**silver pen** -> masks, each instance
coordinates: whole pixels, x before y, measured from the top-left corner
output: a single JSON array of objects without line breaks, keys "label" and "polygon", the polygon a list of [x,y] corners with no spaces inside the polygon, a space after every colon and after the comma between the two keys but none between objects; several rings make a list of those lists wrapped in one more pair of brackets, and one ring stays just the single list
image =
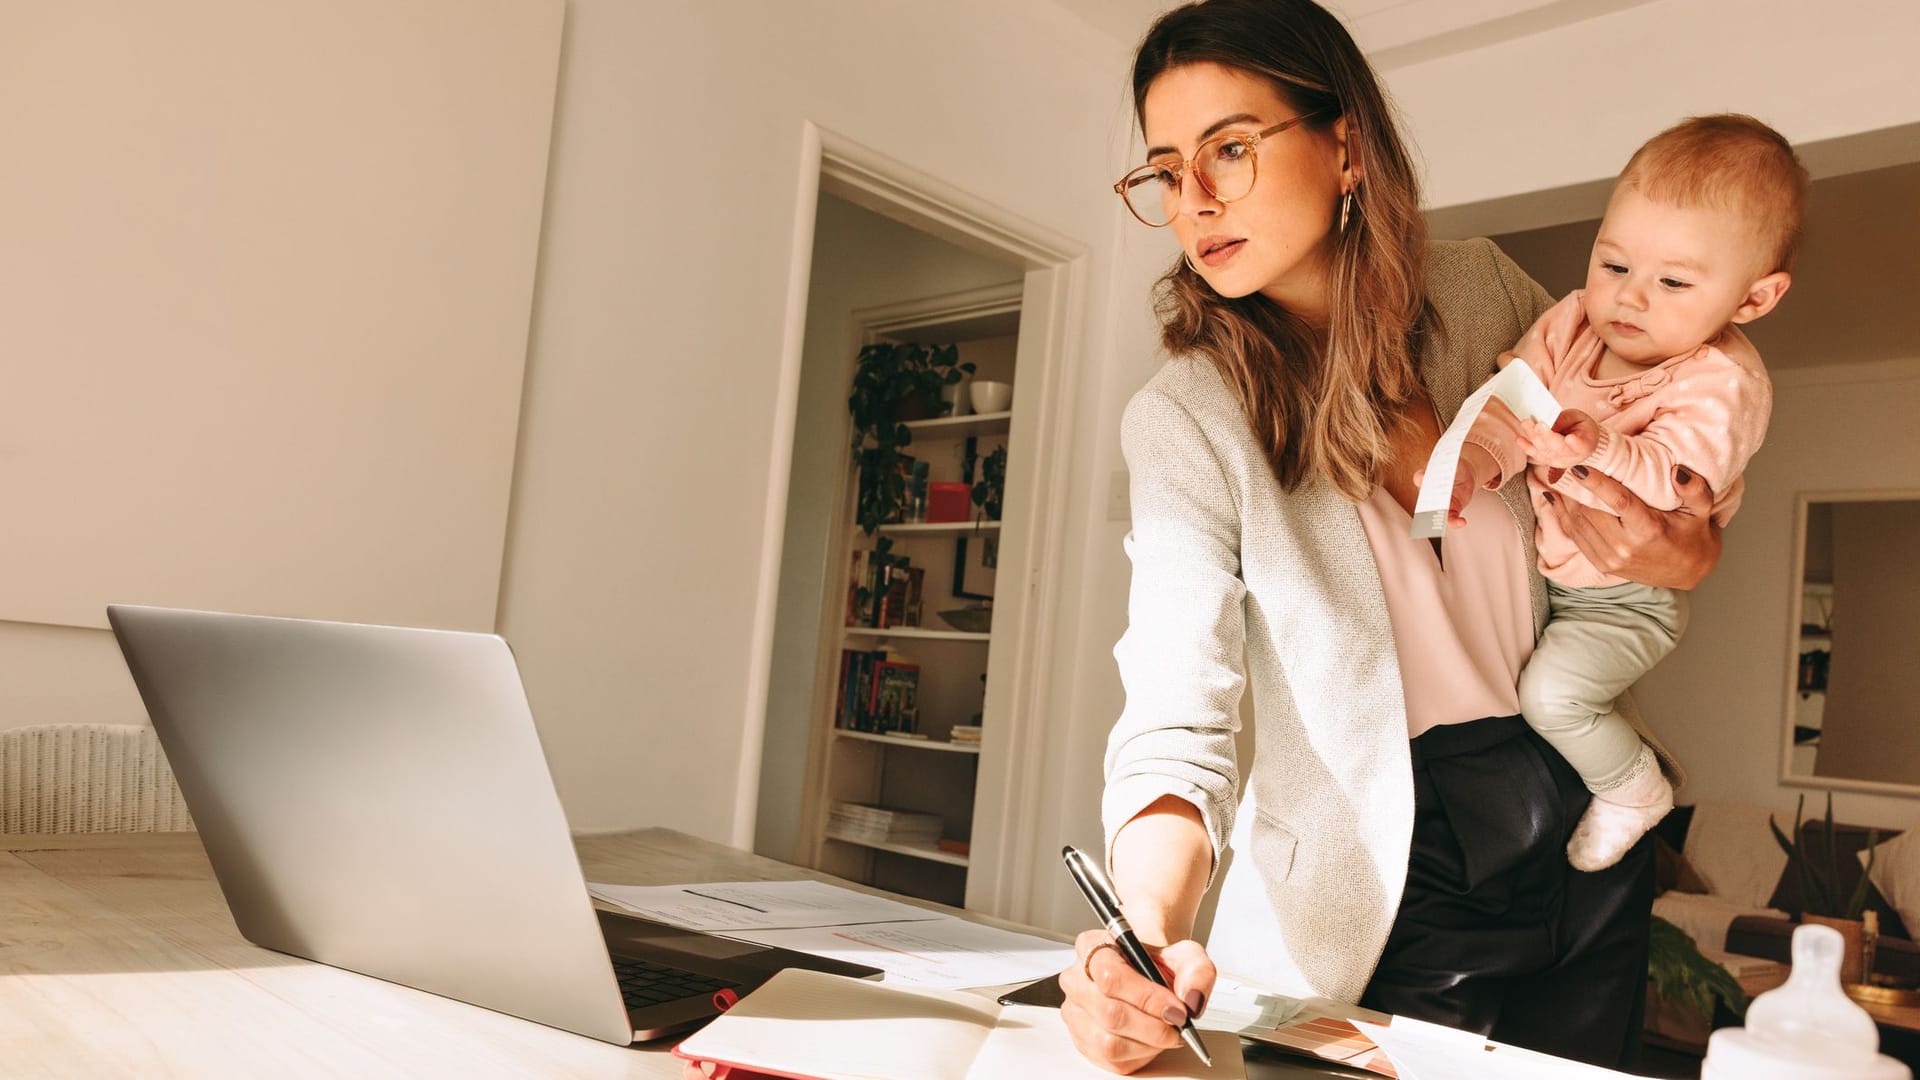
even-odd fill
[{"label": "silver pen", "polygon": [[[1100,868],[1070,844],[1062,849],[1062,857],[1072,878],[1093,909],[1096,917],[1114,937],[1117,950],[1137,972],[1161,986],[1171,988],[1157,965],[1141,944],[1122,914],[1117,896]],[[1210,1068],[1212,1061],[1189,1014],[1179,1028],[1180,1038]]]}]

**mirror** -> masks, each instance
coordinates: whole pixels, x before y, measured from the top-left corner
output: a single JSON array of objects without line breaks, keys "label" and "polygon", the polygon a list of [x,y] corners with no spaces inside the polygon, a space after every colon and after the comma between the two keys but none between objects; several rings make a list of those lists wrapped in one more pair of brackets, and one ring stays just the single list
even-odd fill
[{"label": "mirror", "polygon": [[1798,498],[1785,736],[1782,781],[1802,786],[1920,795],[1920,755],[1905,752],[1920,721],[1920,591],[1920,492],[1804,493]]}]

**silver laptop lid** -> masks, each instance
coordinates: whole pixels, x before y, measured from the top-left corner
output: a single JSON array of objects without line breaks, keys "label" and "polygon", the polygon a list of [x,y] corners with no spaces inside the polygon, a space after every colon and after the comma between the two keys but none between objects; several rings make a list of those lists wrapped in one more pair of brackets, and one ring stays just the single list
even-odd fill
[{"label": "silver laptop lid", "polygon": [[511,651],[494,635],[113,605],[108,616],[242,935],[257,944],[619,1044],[633,1035]]}]

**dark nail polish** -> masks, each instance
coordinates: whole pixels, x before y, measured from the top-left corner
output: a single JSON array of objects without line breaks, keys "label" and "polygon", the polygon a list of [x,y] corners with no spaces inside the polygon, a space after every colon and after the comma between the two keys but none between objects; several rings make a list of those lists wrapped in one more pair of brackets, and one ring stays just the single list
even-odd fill
[{"label": "dark nail polish", "polygon": [[1584,479],[1588,476],[1589,471],[1587,467],[1583,465],[1576,465],[1571,468],[1571,471],[1577,478]]},{"label": "dark nail polish", "polygon": [[1556,502],[1556,496],[1554,492],[1546,491],[1542,493],[1544,500],[1550,504]]},{"label": "dark nail polish", "polygon": [[1163,1019],[1169,1026],[1180,1027],[1187,1018],[1186,1012],[1177,1004],[1166,1008],[1163,1012]]},{"label": "dark nail polish", "polygon": [[1190,1016],[1197,1018],[1204,1014],[1205,998],[1203,994],[1195,989],[1187,993],[1185,1001]]},{"label": "dark nail polish", "polygon": [[1676,478],[1680,484],[1689,484],[1693,481],[1693,476],[1689,470],[1684,466],[1676,466],[1675,470]]}]

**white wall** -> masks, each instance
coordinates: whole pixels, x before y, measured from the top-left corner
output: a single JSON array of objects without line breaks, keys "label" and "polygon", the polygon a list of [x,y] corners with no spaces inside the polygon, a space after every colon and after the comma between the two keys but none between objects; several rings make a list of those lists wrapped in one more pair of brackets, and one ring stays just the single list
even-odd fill
[{"label": "white wall", "polygon": [[806,328],[781,569],[754,850],[788,860],[795,856],[813,701],[813,687],[824,581],[842,581],[845,568],[826,565],[834,514],[843,512],[842,483],[849,469],[847,395],[858,347],[853,311],[1020,280],[1021,270],[986,259],[831,196],[822,196],[816,218]]},{"label": "white wall", "polygon": [[1109,408],[1105,287],[1114,263],[1118,213],[1106,188],[1118,172],[1125,60],[1122,47],[1051,5],[1009,1],[961,5],[854,0],[801,4],[634,5],[616,0],[577,0],[570,8],[500,627],[516,648],[569,814],[580,827],[659,824],[725,840],[745,832],[738,796],[760,778],[738,774],[749,725],[761,724],[765,702],[750,700],[762,614],[761,554],[779,547],[785,482],[787,446],[773,444],[793,259],[800,216],[802,124],[809,121],[1033,221],[1083,247],[1094,292],[1081,310],[1085,415]]},{"label": "white wall", "polygon": [[[1748,470],[1745,502],[1726,533],[1721,563],[1694,595],[1692,621],[1676,652],[1642,680],[1636,692],[1646,713],[1691,772],[1691,781],[1679,794],[1682,801],[1745,801],[1773,807],[1788,818],[1802,789],[1778,783],[1788,672],[1797,661],[1789,637],[1793,580],[1794,505],[1797,492],[1920,488],[1920,437],[1912,419],[1920,413],[1920,358],[1841,367],[1775,372],[1776,404],[1767,442]],[[1920,800],[1842,792],[1835,796],[1836,817],[1852,822],[1910,828],[1920,823]],[[1908,744],[1887,751],[1910,758],[1920,754],[1920,732]],[[1809,805],[1823,805],[1824,796],[1809,792]]]},{"label": "white wall", "polygon": [[[1020,0],[821,0],[785,3],[634,4],[619,0],[575,0],[569,4],[499,621],[519,655],[567,809],[578,826],[667,825],[723,841],[742,833],[740,750],[764,711],[747,689],[771,659],[751,652],[770,632],[773,582],[758,579],[764,553],[780,545],[787,448],[773,442],[788,325],[798,323],[788,272],[809,241],[795,227],[812,210],[799,165],[803,124],[809,120],[1066,236],[1086,250],[1069,436],[1064,564],[1040,568],[1062,586],[1058,610],[1045,612],[1049,786],[1021,822],[1050,841],[1097,845],[1101,749],[1122,695],[1109,650],[1125,623],[1124,524],[1106,519],[1121,407],[1156,364],[1147,285],[1174,253],[1167,236],[1131,225],[1106,188],[1139,149],[1130,132],[1125,82],[1129,48],[1054,6]],[[1781,122],[1795,138],[1828,138],[1920,121],[1920,89],[1907,74],[1920,8],[1903,0],[1860,0],[1842,13],[1776,1],[1658,0],[1568,28],[1389,72],[1443,206],[1609,177],[1637,141],[1684,111],[1739,106]],[[0,628],[0,679],[47,661],[90,677],[38,685],[32,704],[80,720],[110,642],[18,641]],[[1028,914],[1064,929],[1084,925],[1084,911],[1049,853],[1031,867]],[[1733,750],[1735,792],[1771,774],[1771,734]],[[1711,588],[1767,577],[1758,546],[1733,545]],[[1755,643],[1697,627],[1687,646],[1739,664]],[[1701,731],[1680,748],[1726,754],[1722,733]],[[1748,696],[1737,714],[1776,716],[1780,703]],[[1739,525],[1761,535],[1768,510],[1753,504]],[[1806,409],[1831,408],[1828,391],[1810,391]]]},{"label": "white wall", "polygon": [[51,722],[141,723],[145,715],[105,624],[107,602],[137,602],[473,629],[494,625],[565,5],[554,0],[513,0],[477,9],[458,0],[369,0],[266,6],[244,0],[106,1],[85,5],[0,5],[0,429],[0,728]]}]

